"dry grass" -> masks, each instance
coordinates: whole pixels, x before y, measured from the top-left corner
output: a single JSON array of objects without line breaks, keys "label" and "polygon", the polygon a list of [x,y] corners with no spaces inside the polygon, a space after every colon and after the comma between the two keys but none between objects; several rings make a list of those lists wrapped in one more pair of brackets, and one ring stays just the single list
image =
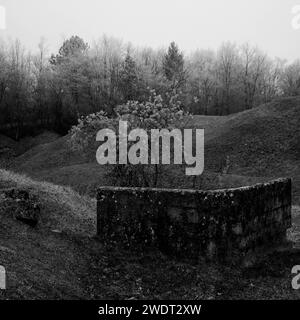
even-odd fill
[{"label": "dry grass", "polygon": [[[65,137],[49,143],[39,144],[17,159],[14,168],[20,172],[24,172],[36,180],[23,175],[0,169],[0,187],[16,187],[28,190],[37,196],[41,204],[41,222],[38,228],[32,229],[11,218],[0,208],[0,261],[8,270],[10,279],[9,288],[6,292],[0,292],[0,299],[66,299],[70,298],[91,299],[124,299],[128,298],[145,299],[299,299],[300,292],[291,289],[291,268],[300,261],[299,243],[300,239],[300,207],[293,207],[293,226],[289,232],[289,238],[297,243],[292,250],[278,252],[266,257],[265,261],[247,270],[232,269],[223,266],[193,265],[189,262],[174,261],[158,252],[137,253],[125,252],[116,247],[104,247],[94,238],[96,223],[96,204],[94,199],[81,195],[70,188],[52,184],[69,185],[83,193],[91,193],[97,185],[106,184],[105,176],[105,167],[100,167],[94,162],[88,162],[83,154],[73,154],[68,151]],[[188,127],[206,128],[206,184],[224,187],[245,185],[262,181],[256,176],[266,176],[270,177],[289,176],[294,178],[294,201],[299,201],[300,189],[300,151],[299,147],[300,135],[300,98],[288,98],[248,111],[225,117],[195,117]],[[231,165],[228,175],[216,175],[220,163],[226,156],[230,157]],[[176,182],[181,183],[179,175],[175,169]],[[64,231],[61,233],[51,232],[55,230]]]},{"label": "dry grass", "polygon": [[47,182],[36,181],[24,175],[18,174],[5,170],[0,170],[0,180],[3,186],[10,186],[28,190],[39,199],[42,211],[41,215],[42,223],[49,227],[63,231],[69,231],[82,234],[94,235],[96,231],[96,201],[86,196],[79,195],[79,194],[69,187],[60,186]]},{"label": "dry grass", "polygon": [[[299,292],[291,289],[291,267],[299,262],[300,253],[297,251],[277,252],[258,265],[248,269],[231,268],[220,265],[194,265],[187,261],[176,261],[156,251],[142,252],[134,252],[124,251],[117,247],[103,246],[94,238],[89,236],[94,234],[95,203],[93,199],[81,195],[67,187],[57,186],[47,182],[39,182],[25,176],[0,169],[0,187],[15,187],[28,190],[39,198],[42,205],[42,226],[31,228],[15,220],[0,208],[0,261],[6,268],[9,280],[7,291],[0,291],[0,299],[171,299],[299,299]],[[294,219],[299,218],[299,208],[294,207]],[[53,228],[65,231],[61,233],[52,232]],[[291,236],[296,236],[293,230]]]},{"label": "dry grass", "polygon": [[[300,97],[294,97],[281,99],[254,109],[223,117],[213,116],[194,116],[192,120],[187,123],[188,128],[205,128],[205,175],[210,176],[219,172],[226,158],[230,160],[228,175],[224,175],[219,183],[218,179],[214,181],[215,185],[209,185],[210,188],[219,188],[221,184],[225,187],[241,185],[245,180],[250,182],[265,178],[267,180],[286,176],[294,178],[293,185],[294,204],[299,203],[300,199]],[[53,142],[36,146],[18,158],[11,169],[24,172],[36,179],[46,180],[58,184],[69,185],[82,193],[92,194],[92,190],[98,185],[108,184],[105,175],[105,168],[96,164],[94,152],[92,155],[70,152],[67,143],[68,136],[58,139]],[[174,170],[174,181],[179,181],[180,185],[184,185],[179,171]]]}]

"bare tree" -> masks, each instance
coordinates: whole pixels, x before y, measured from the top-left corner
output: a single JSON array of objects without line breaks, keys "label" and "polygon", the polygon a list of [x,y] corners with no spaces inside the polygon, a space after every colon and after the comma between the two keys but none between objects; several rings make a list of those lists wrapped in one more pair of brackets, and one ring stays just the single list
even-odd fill
[{"label": "bare tree", "polygon": [[189,89],[189,93],[196,104],[199,104],[201,108],[207,116],[210,107],[214,100],[214,96],[216,84],[215,70],[215,66],[216,60],[214,52],[209,50],[203,50],[201,51],[196,51],[189,59],[188,65],[189,77],[188,81]]},{"label": "bare tree", "polygon": [[242,70],[241,77],[243,85],[244,95],[244,99],[245,109],[249,109],[253,108],[255,96],[257,92],[258,88],[258,84],[260,79],[263,75],[266,59],[266,55],[262,54],[256,47],[252,47],[248,44],[246,44],[241,47],[241,54]]},{"label": "bare tree", "polygon": [[300,94],[300,60],[298,60],[293,63],[287,66],[283,72],[281,78],[281,85],[284,95],[291,96],[295,96]]},{"label": "bare tree", "polygon": [[228,42],[223,44],[217,53],[217,76],[219,85],[219,89],[221,92],[221,104],[226,114],[230,114],[230,103],[232,90],[234,86],[235,82],[237,78],[236,69],[238,56],[238,52],[235,44]]},{"label": "bare tree", "polygon": [[276,97],[282,95],[283,93],[282,89],[280,85],[280,81],[284,68],[285,61],[278,58],[273,59],[275,60],[267,59],[266,60],[264,71],[259,83],[259,88],[260,98],[258,103],[266,103],[270,101]]}]

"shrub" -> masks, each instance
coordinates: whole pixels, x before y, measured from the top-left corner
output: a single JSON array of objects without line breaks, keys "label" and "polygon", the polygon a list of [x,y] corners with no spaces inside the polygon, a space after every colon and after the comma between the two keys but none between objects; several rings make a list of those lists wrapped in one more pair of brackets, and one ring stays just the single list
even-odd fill
[{"label": "shrub", "polygon": [[[78,121],[78,125],[73,127],[70,132],[70,147],[74,150],[79,150],[82,152],[88,152],[93,151],[95,155],[96,145],[96,135],[99,130],[107,128],[115,131],[118,139],[119,120],[127,121],[129,131],[139,128],[145,130],[150,135],[151,129],[166,129],[171,130],[175,128],[180,129],[182,125],[182,121],[188,114],[184,112],[181,104],[176,94],[168,95],[165,101],[152,90],[149,99],[143,102],[133,101],[128,101],[126,104],[115,107],[115,117],[109,118],[104,112],[100,112],[83,117]],[[135,165],[129,164],[125,165],[117,164],[109,171],[109,175],[115,184],[123,186],[153,187],[158,186],[159,178],[162,174],[162,165]],[[129,148],[135,142],[128,142]],[[150,142],[147,149],[151,150]],[[118,154],[118,146],[117,148],[117,156]]]}]

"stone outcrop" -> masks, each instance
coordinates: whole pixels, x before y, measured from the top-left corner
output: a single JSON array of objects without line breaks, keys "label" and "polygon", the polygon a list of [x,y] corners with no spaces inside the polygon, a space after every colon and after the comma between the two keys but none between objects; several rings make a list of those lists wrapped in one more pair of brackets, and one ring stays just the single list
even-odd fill
[{"label": "stone outcrop", "polygon": [[2,197],[0,205],[1,209],[7,214],[12,215],[15,219],[33,227],[37,225],[40,212],[40,208],[37,199],[26,190],[16,189],[18,188],[11,188],[13,189],[0,190]]}]

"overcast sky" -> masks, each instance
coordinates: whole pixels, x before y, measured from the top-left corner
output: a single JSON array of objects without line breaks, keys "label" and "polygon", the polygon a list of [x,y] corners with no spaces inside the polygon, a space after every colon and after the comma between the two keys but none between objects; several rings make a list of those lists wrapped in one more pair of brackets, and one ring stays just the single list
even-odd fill
[{"label": "overcast sky", "polygon": [[185,53],[197,48],[216,48],[224,41],[230,40],[239,44],[246,42],[256,44],[263,50],[271,56],[276,56],[290,60],[300,58],[300,29],[296,30],[291,27],[292,16],[291,11],[294,5],[300,5],[300,0],[86,0],[82,1],[76,0],[0,0],[0,4],[6,8],[6,30],[0,30],[0,37],[6,37],[19,38],[28,49],[35,50],[41,36],[46,38],[51,51],[56,50],[63,39],[75,34],[81,36],[88,42],[96,39],[104,33],[131,42],[135,45],[147,45],[155,48],[168,45],[173,39]]}]

